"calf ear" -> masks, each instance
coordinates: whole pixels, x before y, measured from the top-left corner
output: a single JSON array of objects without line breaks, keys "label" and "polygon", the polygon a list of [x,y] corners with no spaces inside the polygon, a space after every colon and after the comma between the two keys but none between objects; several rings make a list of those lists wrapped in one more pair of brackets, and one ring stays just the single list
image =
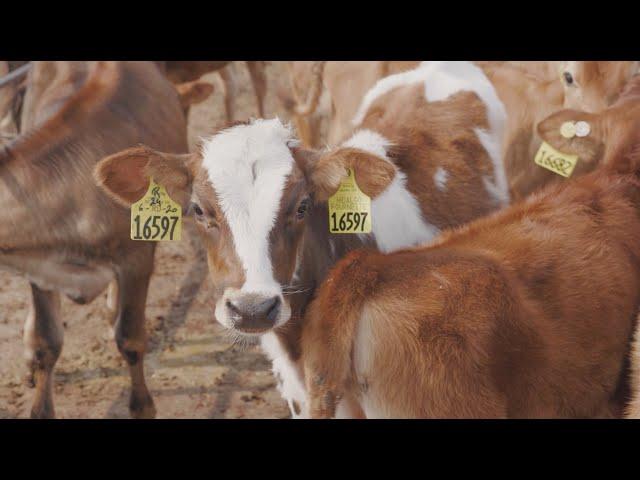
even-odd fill
[{"label": "calf ear", "polygon": [[[537,125],[537,130],[540,137],[546,142],[556,149],[564,153],[578,155],[581,160],[586,161],[595,161],[602,155],[605,141],[602,115],[589,113],[576,110],[569,109],[559,111],[551,115],[542,121]],[[571,138],[562,137],[561,130],[562,125],[567,122],[586,122],[590,130],[589,134],[581,137],[576,135]]]},{"label": "calf ear", "polygon": [[159,184],[165,187],[170,197],[185,208],[188,204],[191,194],[193,178],[191,167],[195,158],[195,154],[171,154],[158,152],[145,146],[139,146],[122,151],[105,158],[98,163],[94,170],[94,177],[98,186],[117,202],[126,207],[141,199],[147,191],[151,176]]},{"label": "calf ear", "polygon": [[372,199],[378,196],[389,186],[396,174],[396,168],[388,159],[361,149],[348,147],[341,147],[330,152],[322,153],[300,149],[294,156],[298,164],[302,169],[313,190],[316,201],[325,201],[335,193],[339,187],[342,180],[348,176],[348,168],[353,169],[356,181],[360,190]]},{"label": "calf ear", "polygon": [[192,105],[200,103],[204,101],[213,93],[214,89],[213,84],[199,80],[195,80],[195,81],[183,83],[176,86],[180,102],[183,108],[187,108]]}]

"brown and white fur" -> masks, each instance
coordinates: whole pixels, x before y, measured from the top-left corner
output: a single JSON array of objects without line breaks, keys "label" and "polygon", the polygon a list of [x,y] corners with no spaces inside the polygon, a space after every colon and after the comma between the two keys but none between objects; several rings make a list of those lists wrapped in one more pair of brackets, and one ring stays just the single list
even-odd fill
[{"label": "brown and white fur", "polygon": [[130,370],[132,384],[130,410],[133,417],[154,417],[155,407],[144,380],[143,359],[146,343],[144,317],[147,289],[153,266],[154,243],[129,241],[129,211],[116,204],[96,186],[91,172],[98,160],[116,151],[144,142],[166,151],[177,153],[187,151],[185,122],[175,90],[152,62],[34,62],[29,74],[22,121],[23,133],[0,150],[0,200],[3,205],[0,221],[0,265],[25,276],[30,281],[32,302],[24,330],[25,353],[36,388],[31,415],[38,418],[54,416],[53,393],[53,370],[63,344],[63,314],[60,310],[60,294],[66,295],[78,303],[90,302],[115,279],[117,289],[113,291],[116,343]]},{"label": "brown and white fur", "polygon": [[[434,62],[381,80],[368,92],[358,113],[356,133],[340,145],[322,152],[299,148],[292,131],[277,120],[259,120],[224,130],[204,141],[200,155],[176,157],[145,149],[127,150],[103,160],[96,169],[97,183],[126,206],[148,187],[148,176],[165,183],[170,195],[191,199],[191,209],[207,240],[209,270],[217,285],[215,319],[244,339],[258,339],[273,362],[274,373],[295,417],[308,415],[301,366],[300,339],[306,308],[316,288],[323,282],[330,267],[350,250],[365,245],[388,251],[429,241],[441,231],[487,214],[508,204],[507,187],[499,153],[505,112],[491,85],[480,69],[467,62]],[[335,192],[349,167],[353,168],[359,188],[372,199],[373,234],[329,234],[327,200]],[[345,408],[344,415],[359,414]]]},{"label": "brown and white fur", "polygon": [[[365,94],[381,79],[387,76],[416,68],[420,62],[414,61],[339,61],[317,62],[288,62],[291,95],[282,91],[278,92],[282,102],[291,115],[299,137],[305,147],[314,148],[325,144],[335,145],[347,139],[353,132],[356,125],[352,121]],[[323,121],[327,123],[325,136],[321,135]]]},{"label": "brown and white fur", "polygon": [[431,245],[386,254],[363,250],[351,253],[333,268],[308,311],[302,342],[303,357],[311,414],[315,418],[334,417],[339,399],[349,397],[360,406],[368,418],[607,418],[620,416],[626,399],[627,356],[640,300],[640,186],[638,176],[600,170],[566,183],[552,186],[507,209],[442,235]]}]

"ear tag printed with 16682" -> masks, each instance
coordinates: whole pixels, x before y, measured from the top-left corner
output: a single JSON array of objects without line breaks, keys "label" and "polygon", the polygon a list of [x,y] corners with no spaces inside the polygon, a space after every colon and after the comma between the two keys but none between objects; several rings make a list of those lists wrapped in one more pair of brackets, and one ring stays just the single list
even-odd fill
[{"label": "ear tag printed with 16682", "polygon": [[131,239],[149,241],[176,241],[181,239],[182,207],[170,198],[164,186],[155,183],[153,179],[150,179],[150,185],[144,197],[131,205]]},{"label": "ear tag printed with 16682", "polygon": [[334,233],[370,233],[372,229],[371,208],[371,199],[360,190],[356,182],[353,168],[348,169],[348,176],[341,182],[340,186],[335,194],[329,198],[328,204],[329,208],[329,232]]},{"label": "ear tag printed with 16682", "polygon": [[578,156],[574,155],[566,154],[557,150],[547,143],[543,141],[534,159],[536,164],[555,173],[564,177],[570,177],[578,161]]}]

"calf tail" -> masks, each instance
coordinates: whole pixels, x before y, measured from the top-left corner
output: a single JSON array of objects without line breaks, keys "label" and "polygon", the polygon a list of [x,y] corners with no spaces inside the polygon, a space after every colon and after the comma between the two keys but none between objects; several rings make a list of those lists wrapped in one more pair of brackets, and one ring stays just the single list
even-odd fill
[{"label": "calf tail", "polygon": [[317,296],[307,311],[305,325],[302,338],[302,346],[306,384],[309,397],[310,418],[331,418],[335,416],[336,406],[353,381],[352,364],[352,353],[356,329],[365,300],[370,297],[377,283],[377,272],[366,259],[375,254],[362,250],[351,253],[336,265],[318,291]]},{"label": "calf tail", "polygon": [[636,419],[640,419],[640,322],[636,322],[636,331],[633,339],[631,351],[631,400],[627,408],[626,414],[626,418]]}]

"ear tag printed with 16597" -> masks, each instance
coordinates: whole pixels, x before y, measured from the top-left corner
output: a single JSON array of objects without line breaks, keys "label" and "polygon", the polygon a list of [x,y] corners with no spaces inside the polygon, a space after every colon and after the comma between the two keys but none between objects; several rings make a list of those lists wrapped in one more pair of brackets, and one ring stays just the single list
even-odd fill
[{"label": "ear tag printed with 16597", "polygon": [[341,183],[336,193],[330,197],[328,202],[329,208],[329,231],[332,233],[370,233],[372,229],[371,208],[371,199],[360,190],[356,182],[353,169],[349,168],[347,177]]},{"label": "ear tag printed with 16597", "polygon": [[563,153],[555,149],[550,145],[543,141],[537,153],[534,160],[536,164],[564,177],[569,177],[572,173],[578,161],[578,156]]},{"label": "ear tag printed with 16597", "polygon": [[151,177],[149,187],[144,197],[131,205],[131,240],[166,241],[181,240],[182,210],[181,206],[170,198],[164,186],[157,184]]}]

